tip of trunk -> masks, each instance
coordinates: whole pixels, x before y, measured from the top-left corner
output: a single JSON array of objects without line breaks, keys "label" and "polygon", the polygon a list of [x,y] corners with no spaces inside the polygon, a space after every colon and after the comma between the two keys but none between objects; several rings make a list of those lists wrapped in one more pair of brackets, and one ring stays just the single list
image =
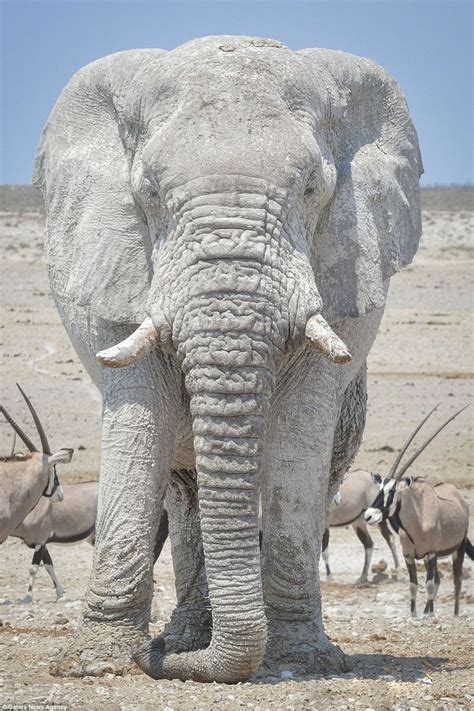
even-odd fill
[{"label": "tip of trunk", "polygon": [[153,679],[179,679],[183,681],[189,680],[199,682],[210,683],[214,682],[231,684],[245,681],[256,672],[262,662],[266,646],[266,635],[255,648],[246,650],[243,655],[239,655],[239,659],[223,660],[221,655],[218,656],[212,643],[207,649],[203,650],[178,654],[165,654],[165,641],[162,637],[158,637],[148,642],[134,653],[134,661],[141,670]]}]

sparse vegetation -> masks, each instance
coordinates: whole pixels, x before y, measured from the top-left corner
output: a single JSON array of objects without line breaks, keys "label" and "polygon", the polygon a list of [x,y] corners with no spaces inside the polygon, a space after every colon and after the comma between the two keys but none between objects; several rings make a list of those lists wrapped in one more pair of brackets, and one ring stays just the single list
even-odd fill
[{"label": "sparse vegetation", "polygon": [[453,212],[474,211],[474,185],[452,185],[450,186],[439,186],[425,187],[421,189],[421,195],[422,209],[426,211],[448,211]]}]

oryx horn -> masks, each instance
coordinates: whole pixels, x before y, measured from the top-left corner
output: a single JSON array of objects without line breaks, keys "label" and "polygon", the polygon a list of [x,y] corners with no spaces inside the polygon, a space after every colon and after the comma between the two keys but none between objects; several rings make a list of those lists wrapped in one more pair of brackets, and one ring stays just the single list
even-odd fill
[{"label": "oryx horn", "polygon": [[13,459],[15,453],[16,445],[16,440],[17,434],[15,430],[14,429],[14,434],[11,452],[10,455],[10,459]]},{"label": "oryx horn", "polygon": [[137,329],[127,338],[121,342],[105,350],[101,351],[96,354],[96,358],[101,365],[111,368],[120,368],[130,365],[146,356],[151,350],[159,345],[160,339],[159,331],[155,327],[151,318],[147,317]]},{"label": "oryx horn", "polygon": [[42,425],[36,412],[31,402],[26,394],[17,382],[17,386],[27,405],[29,409],[35,423],[41,443],[42,451],[45,454],[52,454],[47,438]]},{"label": "oryx horn", "polygon": [[387,478],[392,478],[395,474],[398,467],[403,456],[416,435],[431,415],[435,412],[439,405],[439,402],[423,419],[417,426],[412,433],[400,451],[396,458],[396,459],[389,472]]},{"label": "oryx horn", "polygon": [[19,426],[13,419],[5,409],[4,407],[0,405],[0,411],[27,447],[30,452],[36,452],[38,451],[32,442]]},{"label": "oryx horn", "polygon": [[311,316],[306,325],[305,335],[317,349],[326,357],[333,362],[339,364],[348,363],[351,359],[351,355],[346,345],[332,329],[324,318],[319,314]]},{"label": "oryx horn", "polygon": [[424,444],[420,446],[408,461],[404,465],[401,470],[397,473],[396,478],[400,479],[407,470],[413,463],[417,457],[421,454],[428,445],[437,435],[437,434],[469,406],[470,405],[466,405],[449,418],[428,438]]}]

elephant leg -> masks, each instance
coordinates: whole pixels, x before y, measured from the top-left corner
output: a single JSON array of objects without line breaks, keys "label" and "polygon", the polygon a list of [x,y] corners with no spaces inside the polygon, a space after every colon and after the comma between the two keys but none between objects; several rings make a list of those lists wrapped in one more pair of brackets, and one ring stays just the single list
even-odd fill
[{"label": "elephant leg", "polygon": [[197,494],[196,471],[181,469],[172,472],[166,496],[166,506],[169,516],[169,531],[175,577],[177,604],[170,621],[166,626],[163,635],[166,651],[175,653],[205,648],[211,640],[212,628],[212,620],[204,561]]},{"label": "elephant leg", "polygon": [[[122,674],[130,666],[133,651],[146,640],[153,592],[153,552],[175,445],[176,419],[173,412],[174,393],[168,391],[163,371],[167,366],[163,356],[155,355],[125,370],[104,370],[102,375],[103,409],[101,472],[93,565],[81,619],[74,639],[51,669],[53,673],[66,676],[101,675],[107,672]],[[109,340],[115,342],[124,336],[116,333]]]},{"label": "elephant leg", "polygon": [[320,583],[318,570],[326,517],[326,502],[335,427],[338,419],[343,391],[330,369],[320,362],[316,371],[311,366],[311,357],[303,355],[303,369],[298,366],[298,375],[305,371],[305,377],[290,383],[275,403],[266,442],[266,458],[262,481],[263,538],[262,565],[265,606],[268,623],[268,641],[264,669],[288,669],[308,673],[327,671],[340,671],[346,667],[343,652],[330,643],[324,631],[321,612]]},{"label": "elephant leg", "polygon": [[353,462],[361,444],[366,420],[367,394],[367,367],[365,361],[356,376],[349,384],[344,393],[342,404],[334,436],[331,464],[331,470],[328,489],[328,503],[332,501],[340,486],[343,477]]}]

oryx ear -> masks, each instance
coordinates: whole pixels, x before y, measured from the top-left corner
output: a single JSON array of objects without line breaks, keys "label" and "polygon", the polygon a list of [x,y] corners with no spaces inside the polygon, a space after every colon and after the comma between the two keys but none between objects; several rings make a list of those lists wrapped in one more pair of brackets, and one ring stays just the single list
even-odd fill
[{"label": "oryx ear", "polygon": [[330,323],[339,319],[363,315],[384,305],[387,279],[411,262],[416,251],[421,233],[421,216],[418,181],[423,171],[416,132],[410,118],[405,98],[397,83],[379,66],[370,60],[334,50],[307,49],[301,51],[313,73],[316,90],[315,111],[323,114],[318,123],[316,139],[327,152],[327,160],[334,163],[337,173],[336,189],[320,217],[313,243],[312,262],[316,280],[324,305],[324,316]]},{"label": "oryx ear", "polygon": [[409,476],[410,477],[403,477],[400,481],[398,485],[399,492],[400,491],[402,491],[412,486],[413,481],[413,477]]},{"label": "oryx ear", "polygon": [[43,191],[48,216],[45,249],[50,279],[57,297],[88,308],[97,316],[116,322],[140,323],[145,316],[145,304],[152,275],[151,254],[152,248],[145,217],[137,207],[131,188],[131,168],[136,147],[142,136],[135,105],[140,103],[144,75],[150,67],[154,71],[164,53],[160,50],[132,50],[109,55],[86,66],[74,75],[59,97],[45,125],[38,150],[32,182]]},{"label": "oryx ear", "polygon": [[48,456],[48,465],[55,465],[59,463],[69,463],[71,460],[75,449],[62,448],[57,452],[53,454]]},{"label": "oryx ear", "polygon": [[376,473],[372,473],[371,476],[372,480],[375,485],[380,486],[382,483],[382,478],[380,474]]}]

